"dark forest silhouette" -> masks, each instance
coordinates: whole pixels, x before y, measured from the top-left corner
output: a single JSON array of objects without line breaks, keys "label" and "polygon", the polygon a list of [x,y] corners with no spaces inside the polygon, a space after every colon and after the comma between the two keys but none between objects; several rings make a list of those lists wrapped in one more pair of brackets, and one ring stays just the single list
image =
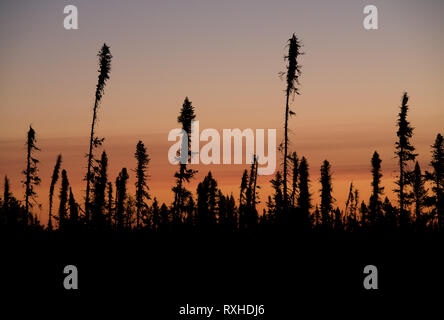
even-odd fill
[{"label": "dark forest silhouette", "polygon": [[[99,70],[87,158],[86,191],[83,207],[74,197],[69,182],[69,172],[63,166],[62,155],[58,155],[51,178],[49,194],[49,220],[45,229],[32,210],[37,205],[35,187],[40,184],[37,138],[34,129],[30,125],[26,140],[26,167],[23,171],[23,184],[25,191],[21,201],[10,192],[9,179],[5,175],[3,194],[0,198],[0,230],[37,230],[74,232],[89,231],[217,231],[227,232],[268,230],[331,231],[444,231],[444,146],[443,137],[439,132],[431,148],[431,172],[422,172],[420,165],[416,160],[415,149],[410,140],[413,135],[413,129],[408,120],[408,94],[403,94],[397,121],[397,139],[394,150],[399,169],[396,184],[397,204],[392,204],[384,194],[384,188],[381,184],[382,175],[381,171],[382,161],[376,150],[371,157],[371,195],[368,202],[359,198],[359,191],[351,184],[344,211],[337,206],[334,200],[330,162],[326,159],[320,167],[320,206],[312,207],[313,195],[310,189],[309,165],[306,157],[299,158],[296,152],[289,152],[288,126],[290,116],[295,114],[290,109],[290,97],[300,93],[298,88],[301,71],[297,59],[301,54],[301,43],[294,34],[288,41],[288,54],[284,58],[288,62],[286,73],[280,73],[286,80],[285,130],[284,139],[279,148],[283,157],[282,171],[278,170],[270,181],[273,191],[266,200],[266,209],[259,213],[257,209],[260,187],[257,183],[258,160],[255,156],[249,170],[244,170],[239,183],[239,195],[224,195],[210,171],[199,184],[195,194],[185,187],[198,172],[179,162],[172,191],[175,199],[170,205],[159,203],[156,197],[151,200],[149,185],[149,159],[148,149],[142,141],[138,141],[135,150],[136,168],[122,168],[114,182],[108,175],[108,156],[104,150],[98,160],[93,152],[102,145],[104,139],[95,135],[99,107],[110,72],[112,55],[106,43],[99,51]],[[196,118],[195,108],[186,96],[177,120],[191,139],[191,121]],[[129,173],[136,175],[135,196],[128,194]],[[192,154],[189,150],[186,159],[191,160]],[[188,138],[188,151],[191,142]]]}]

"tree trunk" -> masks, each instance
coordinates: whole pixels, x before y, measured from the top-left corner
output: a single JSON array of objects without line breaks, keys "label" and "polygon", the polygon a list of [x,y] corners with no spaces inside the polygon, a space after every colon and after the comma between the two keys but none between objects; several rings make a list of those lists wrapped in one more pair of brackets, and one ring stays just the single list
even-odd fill
[{"label": "tree trunk", "polygon": [[93,143],[94,135],[94,128],[96,119],[97,107],[97,98],[95,101],[93,114],[93,118],[91,126],[90,142],[88,158],[88,162],[87,177],[86,176],[87,182],[86,190],[85,207],[85,219],[87,223],[89,220],[89,205],[90,183],[90,179],[92,160]]},{"label": "tree trunk", "polygon": [[253,192],[252,199],[253,209],[257,208],[256,207],[256,192],[257,178],[257,174],[258,164],[256,156],[255,156],[254,160],[255,164],[254,175]]},{"label": "tree trunk", "polygon": [[289,104],[289,94],[291,93],[287,89],[286,102],[285,125],[285,131],[284,136],[285,134],[285,138],[284,144],[285,142],[284,151],[284,178],[283,182],[284,186],[283,191],[284,189],[284,209],[288,208],[287,207],[288,202],[287,187],[287,163],[288,143],[288,124]]},{"label": "tree trunk", "polygon": [[29,204],[30,184],[30,176],[31,156],[31,146],[28,140],[27,151],[27,161],[26,180],[26,185],[25,204],[25,226],[29,225],[28,224],[29,214]]}]

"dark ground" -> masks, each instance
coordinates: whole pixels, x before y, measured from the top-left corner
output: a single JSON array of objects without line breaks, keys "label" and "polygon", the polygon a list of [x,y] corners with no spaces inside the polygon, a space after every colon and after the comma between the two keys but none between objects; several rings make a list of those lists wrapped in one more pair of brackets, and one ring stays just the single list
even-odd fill
[{"label": "dark ground", "polygon": [[[62,306],[65,313],[75,312],[81,314],[91,309],[101,315],[123,312],[124,318],[165,319],[206,319],[198,316],[179,317],[178,308],[187,304],[212,306],[222,309],[224,304],[243,304],[264,305],[265,314],[257,317],[212,315],[211,319],[295,319],[308,312],[313,315],[354,315],[360,319],[359,312],[379,314],[388,307],[393,310],[407,310],[425,298],[442,299],[444,281],[443,236],[438,234],[401,234],[383,235],[361,234],[314,234],[291,236],[279,234],[168,234],[152,235],[144,233],[118,234],[89,234],[26,233],[0,236],[2,256],[0,265],[2,300],[4,306],[8,305],[8,301],[35,302],[42,308],[34,311],[50,315],[55,306]],[[63,286],[63,267],[70,263],[78,268],[79,290],[65,290]],[[378,267],[378,290],[365,290],[363,286],[363,269],[368,263]],[[442,308],[430,300],[426,310]]]}]

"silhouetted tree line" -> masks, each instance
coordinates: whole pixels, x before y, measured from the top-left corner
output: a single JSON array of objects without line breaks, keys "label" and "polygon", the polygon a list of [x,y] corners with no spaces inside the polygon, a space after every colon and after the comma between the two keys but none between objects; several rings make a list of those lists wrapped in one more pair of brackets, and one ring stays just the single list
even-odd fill
[{"label": "silhouetted tree line", "polygon": [[[229,232],[267,230],[334,231],[444,231],[444,147],[443,136],[438,133],[431,147],[431,172],[421,170],[411,139],[413,135],[413,128],[407,119],[409,98],[407,92],[403,94],[397,121],[397,138],[395,149],[399,170],[396,182],[397,203],[393,205],[385,194],[382,184],[382,161],[376,150],[371,157],[371,195],[368,202],[360,199],[358,191],[351,182],[344,210],[339,208],[333,196],[332,167],[329,161],[325,159],[320,168],[320,205],[313,206],[313,194],[310,188],[309,165],[306,157],[299,158],[296,152],[289,152],[290,141],[287,134],[289,117],[295,113],[290,110],[290,97],[300,93],[298,88],[301,69],[297,59],[302,54],[300,42],[294,34],[289,40],[286,73],[282,73],[286,80],[285,131],[284,140],[280,147],[283,158],[282,171],[278,170],[270,181],[273,192],[268,196],[265,209],[259,214],[257,206],[260,202],[259,193],[260,187],[257,183],[258,159],[254,156],[249,170],[244,170],[240,182],[238,196],[224,194],[210,171],[198,185],[195,194],[186,187],[197,172],[187,166],[184,161],[179,162],[172,191],[175,199],[171,204],[159,203],[156,197],[151,200],[149,185],[149,155],[146,147],[142,141],[138,141],[134,154],[137,164],[133,171],[136,179],[134,196],[128,193],[129,170],[123,167],[114,182],[108,175],[109,158],[104,150],[98,160],[93,152],[102,145],[104,138],[95,137],[95,127],[98,117],[98,110],[110,72],[112,55],[106,43],[99,51],[99,70],[87,158],[86,191],[83,207],[75,199],[69,182],[68,171],[63,166],[62,155],[58,155],[52,173],[49,194],[49,216],[47,226],[43,227],[34,210],[37,205],[35,187],[42,182],[38,174],[37,143],[35,130],[30,125],[26,139],[26,166],[23,172],[24,200],[19,200],[11,193],[9,179],[5,175],[3,193],[0,197],[0,228],[4,230],[57,230],[65,232],[94,231],[127,231],[132,230],[156,232],[175,231],[216,231]],[[191,123],[196,117],[195,108],[186,96],[177,120],[189,137],[183,141],[188,153],[177,153],[178,159],[191,160]]]}]

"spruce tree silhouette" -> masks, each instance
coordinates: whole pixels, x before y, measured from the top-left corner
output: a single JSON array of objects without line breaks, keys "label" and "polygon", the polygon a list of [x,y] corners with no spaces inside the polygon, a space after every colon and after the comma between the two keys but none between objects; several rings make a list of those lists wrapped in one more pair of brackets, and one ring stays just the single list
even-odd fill
[{"label": "spruce tree silhouette", "polygon": [[313,218],[314,228],[319,228],[321,223],[321,217],[318,205],[316,204],[314,213],[313,214]]},{"label": "spruce tree silhouette", "polygon": [[427,191],[425,187],[425,180],[420,167],[419,163],[416,161],[413,173],[412,185],[413,187],[412,195],[415,206],[415,212],[416,226],[417,230],[421,231],[425,228],[426,220],[422,212],[425,205]]},{"label": "spruce tree silhouette", "polygon": [[103,151],[100,159],[97,163],[93,170],[95,175],[92,178],[93,187],[92,191],[93,197],[93,202],[91,203],[92,211],[91,223],[92,227],[96,230],[104,230],[106,225],[105,213],[106,203],[106,189],[108,181],[107,173],[108,163],[108,159],[107,155],[105,151]]},{"label": "spruce tree silhouette", "polygon": [[155,197],[154,197],[151,209],[152,215],[152,222],[151,226],[153,231],[158,231],[160,226],[160,210],[157,198]]},{"label": "spruce tree silhouette", "polygon": [[342,231],[344,226],[343,227],[342,220],[342,214],[338,206],[333,212],[333,229],[336,231]]},{"label": "spruce tree silhouette", "polygon": [[344,216],[344,222],[345,228],[349,231],[356,231],[358,228],[358,219],[357,215],[358,211],[359,193],[359,191],[353,187],[353,182],[351,182],[350,185],[348,197],[346,202],[346,206]]},{"label": "spruce tree silhouette", "polygon": [[68,214],[67,213],[68,193],[69,183],[66,170],[62,170],[61,179],[61,185],[59,199],[60,199],[59,210],[59,215],[58,219],[59,223],[59,230],[64,231],[66,230]]},{"label": "spruce tree silhouette", "polygon": [[222,230],[227,232],[231,232],[237,230],[237,223],[236,206],[234,198],[232,194],[229,196],[224,196],[220,190],[219,192],[219,222],[222,226]]},{"label": "spruce tree silhouette", "polygon": [[219,230],[227,231],[229,224],[227,223],[228,219],[228,212],[227,199],[223,194],[221,190],[218,190],[218,194],[217,196],[218,202],[217,206],[218,208],[218,221],[217,221],[219,228]]},{"label": "spruce tree silhouette", "polygon": [[257,157],[254,155],[252,164],[251,164],[249,177],[246,192],[245,190],[246,196],[246,204],[242,208],[244,212],[242,213],[243,220],[242,224],[244,228],[249,229],[254,229],[258,221],[258,214],[256,209],[257,199],[256,201],[257,195],[257,190],[256,192],[257,184],[257,172],[258,166]]},{"label": "spruce tree silhouette", "polygon": [[246,219],[245,215],[246,211],[246,208],[248,204],[247,195],[248,197],[248,190],[247,188],[249,184],[248,172],[247,169],[245,169],[242,176],[240,188],[239,205],[238,223],[240,229],[245,229],[246,225]]},{"label": "spruce tree silhouette", "polygon": [[135,157],[137,161],[137,168],[135,169],[136,177],[136,184],[135,182],[136,190],[136,206],[137,210],[136,217],[136,226],[139,230],[142,212],[146,212],[148,206],[145,201],[150,199],[150,196],[148,192],[149,188],[147,184],[147,180],[149,176],[147,173],[147,170],[150,159],[147,153],[147,151],[142,141],[139,141],[136,147]]},{"label": "spruce tree silhouette", "polygon": [[182,126],[183,131],[187,134],[186,140],[183,136],[182,145],[180,151],[180,158],[181,160],[179,164],[180,168],[178,172],[175,173],[176,185],[172,189],[175,195],[173,206],[173,223],[178,224],[182,222],[182,213],[184,205],[184,199],[188,198],[190,192],[184,187],[184,183],[189,181],[197,172],[197,171],[191,169],[187,169],[187,164],[181,162],[188,162],[191,158],[191,128],[192,122],[196,117],[193,106],[191,101],[186,97],[182,106],[180,113],[178,117],[178,121]]},{"label": "spruce tree silhouette", "polygon": [[112,183],[110,180],[107,184],[108,196],[107,207],[106,224],[108,229],[111,229],[112,225],[113,215],[113,200],[114,202],[113,195],[113,190]]},{"label": "spruce tree silhouette", "polygon": [[408,201],[407,196],[406,187],[409,183],[409,171],[407,166],[409,161],[414,161],[417,155],[414,153],[415,149],[410,143],[410,139],[413,134],[413,129],[407,119],[408,107],[407,103],[409,98],[406,92],[403,95],[397,122],[398,129],[397,134],[398,140],[395,144],[395,154],[398,158],[399,172],[399,178],[396,182],[398,188],[394,190],[398,195],[400,215],[400,221],[401,227],[405,227],[407,225],[409,218],[409,213],[407,210]]},{"label": "spruce tree silhouette", "polygon": [[300,94],[297,85],[299,85],[299,77],[301,74],[300,66],[297,60],[302,53],[300,50],[301,45],[294,33],[293,35],[288,41],[288,45],[289,49],[288,54],[285,58],[288,62],[286,76],[286,100],[284,134],[284,155],[283,182],[284,204],[284,208],[287,209],[288,205],[287,180],[287,166],[288,158],[287,160],[288,150],[288,122],[289,116],[295,113],[289,109],[289,99],[291,95],[296,94]]},{"label": "spruce tree silhouette", "polygon": [[116,179],[116,227],[117,231],[123,231],[125,227],[125,218],[124,214],[125,208],[125,202],[127,198],[127,192],[126,185],[129,178],[126,168],[123,168]]},{"label": "spruce tree silhouette", "polygon": [[299,183],[298,188],[299,192],[297,200],[298,207],[300,211],[300,213],[304,219],[308,220],[310,215],[310,209],[312,208],[311,199],[311,194],[309,190],[309,182],[310,184],[309,175],[309,168],[308,163],[305,157],[302,157],[301,161],[299,165]]},{"label": "spruce tree silhouette", "polygon": [[186,215],[184,218],[184,224],[186,225],[187,229],[187,230],[191,230],[194,226],[195,220],[195,207],[196,205],[192,195],[190,194],[187,199],[187,201],[184,208],[184,211]]},{"label": "spruce tree silhouette", "polygon": [[272,199],[271,195],[268,195],[267,200],[265,203],[266,205],[266,209],[263,209],[263,214],[260,219],[260,223],[263,230],[269,229],[272,225],[275,225],[274,218],[275,218],[274,211],[274,203]]},{"label": "spruce tree silhouette", "polygon": [[127,200],[124,207],[124,229],[129,231],[133,230],[134,221],[134,217],[136,212],[135,203],[135,199],[131,196],[133,195],[128,194],[127,196]]},{"label": "spruce tree silhouette", "polygon": [[12,196],[11,192],[10,191],[9,180],[5,174],[4,180],[3,201],[0,201],[0,228],[7,227],[10,225],[10,221],[9,216],[10,211],[9,206],[10,208],[10,200]]},{"label": "spruce tree silhouette", "polygon": [[7,211],[9,206],[10,199],[12,195],[10,191],[10,187],[9,180],[5,174],[4,181],[4,194],[2,207]]},{"label": "spruce tree silhouette", "polygon": [[98,82],[96,88],[95,97],[95,101],[93,109],[93,116],[91,126],[89,149],[87,156],[88,161],[87,165],[86,184],[85,211],[85,219],[87,223],[89,220],[89,214],[90,210],[89,206],[91,182],[93,177],[93,173],[91,171],[93,164],[94,154],[93,156],[94,149],[100,146],[103,142],[104,138],[99,138],[95,136],[95,127],[97,120],[97,114],[100,103],[104,93],[104,89],[107,81],[109,79],[109,75],[111,67],[111,61],[112,57],[109,46],[104,43],[98,54],[99,60],[99,70]]},{"label": "spruce tree silhouette", "polygon": [[248,171],[245,169],[242,176],[240,188],[239,205],[240,206],[244,205],[244,200],[246,199],[246,195],[248,180]]},{"label": "spruce tree silhouette", "polygon": [[379,154],[375,151],[372,157],[371,161],[372,169],[371,171],[372,175],[372,180],[371,184],[372,188],[372,193],[369,200],[369,219],[368,223],[373,227],[380,222],[381,217],[380,217],[382,206],[382,202],[380,196],[382,196],[384,188],[380,186],[382,176],[381,169],[381,164],[382,160],[380,159]]},{"label": "spruce tree silhouette", "polygon": [[25,226],[28,225],[28,221],[33,219],[32,215],[30,214],[29,209],[33,207],[33,202],[36,203],[35,197],[37,196],[36,192],[34,191],[34,187],[40,184],[41,180],[38,175],[38,169],[37,165],[40,161],[33,157],[34,152],[41,150],[36,146],[36,134],[31,125],[27,134],[27,139],[26,144],[27,152],[26,169],[22,172],[25,178],[22,182],[25,187]]},{"label": "spruce tree silhouette", "polygon": [[368,208],[364,201],[362,201],[360,207],[359,212],[360,210],[361,218],[361,227],[365,230],[366,227],[365,222],[366,221],[368,221]]},{"label": "spruce tree silhouette", "polygon": [[432,183],[432,189],[434,196],[430,198],[429,202],[433,207],[433,214],[437,217],[439,230],[442,231],[444,230],[444,140],[442,135],[438,133],[434,143],[431,147],[432,147],[432,159],[430,163],[434,171],[430,172],[426,171],[426,179]]},{"label": "spruce tree silhouette", "polygon": [[257,216],[256,205],[259,203],[257,199],[258,199],[259,195],[256,189],[260,189],[260,186],[257,185],[258,167],[258,163],[256,155],[253,156],[253,161],[251,169],[251,173],[250,175],[252,183],[251,188],[251,193],[250,191],[251,197],[251,206],[252,208],[255,212],[256,218]]},{"label": "spruce tree silhouette", "polygon": [[397,209],[393,206],[388,198],[386,196],[382,205],[382,210],[384,218],[384,222],[383,226],[384,230],[388,231],[392,231],[397,230],[398,226],[397,217]]},{"label": "spruce tree silhouette", "polygon": [[168,231],[171,219],[170,218],[170,212],[168,209],[168,208],[165,203],[162,203],[160,210],[160,230],[163,231]]},{"label": "spruce tree silhouette", "polygon": [[18,223],[20,219],[20,213],[15,206],[19,204],[14,197],[10,190],[10,183],[8,178],[5,174],[4,180],[3,201],[1,207],[0,227],[5,227],[5,230],[11,229],[13,230],[17,228]]},{"label": "spruce tree silhouette", "polygon": [[326,229],[332,226],[332,217],[333,205],[334,199],[332,195],[333,187],[332,189],[331,175],[330,171],[331,167],[330,163],[325,159],[321,167],[321,174],[320,178],[321,188],[320,193],[321,191],[321,200],[320,207],[322,223],[322,226]]},{"label": "spruce tree silhouette", "polygon": [[[14,196],[11,191],[9,179],[5,175],[4,183],[3,202],[1,207],[0,222],[4,225],[0,225],[0,228],[4,226],[6,230],[21,231],[32,228],[36,229],[40,229],[38,225],[33,225],[36,219],[32,218],[28,219],[25,208],[22,204],[22,202],[17,200]],[[30,224],[28,224],[28,220],[30,220]]]},{"label": "spruce tree silhouette", "polygon": [[291,207],[294,208],[296,207],[296,201],[298,180],[299,170],[299,160],[297,156],[296,152],[293,152],[289,159],[291,163],[292,167],[292,190],[290,200]]},{"label": "spruce tree silhouette", "polygon": [[113,219],[113,224],[112,222],[113,230],[117,230],[117,219],[118,221],[117,213],[117,209],[118,191],[118,183],[120,183],[119,178],[119,176],[117,176],[115,182],[116,189],[115,193],[114,202]]},{"label": "spruce tree silhouette", "polygon": [[71,188],[69,188],[69,214],[70,212],[69,221],[69,230],[73,231],[77,231],[79,226],[79,207],[75,200],[73,193]]},{"label": "spruce tree silhouette", "polygon": [[53,203],[54,187],[58,180],[60,168],[62,160],[62,157],[60,153],[57,158],[56,163],[54,167],[52,175],[51,180],[49,195],[49,214],[47,230],[52,231],[53,228],[52,223],[52,209]]},{"label": "spruce tree silhouette", "polygon": [[353,191],[353,182],[350,183],[349,191],[346,202],[345,206],[344,217],[344,225],[346,225],[346,228],[349,228],[349,222],[351,218],[351,210],[349,210],[350,206],[353,202],[354,198]]},{"label": "spruce tree silhouette", "polygon": [[284,210],[283,184],[282,177],[280,171],[276,171],[274,179],[270,180],[273,190],[273,197],[269,199],[269,215],[274,216],[279,223],[282,223],[282,217]]},{"label": "spruce tree silhouette", "polygon": [[213,177],[210,170],[207,175],[202,182],[199,183],[197,189],[197,214],[196,221],[197,229],[202,231],[209,230],[213,230],[217,222],[217,208],[218,186],[216,181]]},{"label": "spruce tree silhouette", "polygon": [[218,202],[217,206],[218,210],[218,221],[219,230],[225,232],[232,232],[236,230],[236,206],[233,195],[229,196],[224,195],[220,189],[217,196]]}]

